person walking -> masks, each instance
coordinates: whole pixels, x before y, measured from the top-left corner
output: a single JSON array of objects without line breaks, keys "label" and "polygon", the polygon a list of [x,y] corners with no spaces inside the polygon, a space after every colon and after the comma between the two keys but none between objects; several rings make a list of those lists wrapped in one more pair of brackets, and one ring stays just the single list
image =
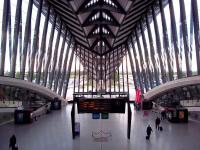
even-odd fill
[{"label": "person walking", "polygon": [[167,112],[163,111],[161,113],[161,118],[162,120],[166,119],[166,113]]},{"label": "person walking", "polygon": [[159,130],[160,123],[161,121],[159,117],[157,117],[155,121],[156,129]]},{"label": "person walking", "polygon": [[150,138],[151,132],[153,131],[150,125],[149,124],[146,130],[147,135],[146,138],[148,141]]},{"label": "person walking", "polygon": [[16,146],[16,136],[14,134],[10,137],[9,150],[11,147],[11,150],[15,150],[16,149],[15,144]]}]

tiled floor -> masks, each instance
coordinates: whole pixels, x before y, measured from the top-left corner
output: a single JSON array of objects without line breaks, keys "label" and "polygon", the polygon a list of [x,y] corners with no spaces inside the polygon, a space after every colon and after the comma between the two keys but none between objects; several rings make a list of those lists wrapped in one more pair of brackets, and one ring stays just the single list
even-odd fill
[{"label": "tiled floor", "polygon": [[[127,131],[127,114],[110,114],[108,120],[92,120],[91,114],[87,114],[77,115],[76,118],[80,123],[81,127],[81,133],[79,138],[72,140],[71,129],[71,120],[70,115],[71,109],[71,105],[70,105],[60,111],[56,111],[48,115],[43,116],[36,121],[32,124],[24,125],[20,125],[8,124],[0,127],[0,150],[8,150],[9,138],[15,132],[17,139],[17,143],[20,150],[130,150],[196,150],[200,150],[200,123],[191,121],[187,124],[172,124],[167,121],[161,122],[164,129],[163,132],[155,131],[154,126],[154,121],[156,117],[156,114],[150,112],[149,116],[143,116],[143,112],[137,112],[133,111],[131,138],[129,141],[126,137]],[[99,132],[97,131],[109,132],[112,136],[108,138],[103,142],[99,141],[95,141],[92,136],[92,132]],[[146,135],[146,128],[148,124],[151,124],[154,130],[151,137],[150,141],[146,141],[145,137]],[[101,136],[107,136],[103,132]]]}]

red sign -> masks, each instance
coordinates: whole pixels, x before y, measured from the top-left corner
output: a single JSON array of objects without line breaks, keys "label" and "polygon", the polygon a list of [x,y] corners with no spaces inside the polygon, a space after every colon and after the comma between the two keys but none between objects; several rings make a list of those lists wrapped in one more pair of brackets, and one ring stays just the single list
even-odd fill
[{"label": "red sign", "polygon": [[140,98],[141,94],[141,91],[138,89],[136,89],[136,95],[135,99],[136,103],[141,103],[141,96]]}]

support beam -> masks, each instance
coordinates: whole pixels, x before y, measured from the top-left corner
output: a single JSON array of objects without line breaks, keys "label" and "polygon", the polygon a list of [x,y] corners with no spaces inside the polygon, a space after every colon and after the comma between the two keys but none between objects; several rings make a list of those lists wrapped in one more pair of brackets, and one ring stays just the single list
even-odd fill
[{"label": "support beam", "polygon": [[181,28],[182,26],[183,40],[185,53],[186,69],[186,73],[187,77],[193,76],[192,75],[192,69],[191,71],[192,65],[191,67],[192,63],[192,50],[190,50],[188,40],[187,22],[186,18],[185,5],[184,0],[179,0],[180,7],[180,11],[181,25],[182,25]]},{"label": "support beam", "polygon": [[113,75],[114,87],[114,93],[116,91],[115,86],[115,72],[114,59],[114,49],[113,52]]},{"label": "support beam", "polygon": [[[144,93],[144,88],[142,82],[142,78],[140,74],[141,74],[140,71],[139,62],[135,47],[134,40],[133,42],[133,38],[131,35],[131,42],[133,50],[133,55],[135,59],[136,70],[137,78],[139,82],[139,86],[140,88],[142,93]],[[138,83],[137,86],[138,88]]]},{"label": "support beam", "polygon": [[[57,67],[56,68],[56,72],[54,84],[54,92],[56,92],[57,91],[58,83],[59,80],[61,75],[61,70],[62,64],[63,56],[65,45],[67,42],[66,41],[67,33],[66,28],[64,34],[61,48],[60,53],[60,54]],[[66,54],[67,56],[68,54],[67,53],[69,53],[69,51],[68,50]]]},{"label": "support beam", "polygon": [[22,57],[21,70],[20,75],[20,79],[22,79],[23,80],[25,75],[25,71],[27,56],[27,52],[29,40],[31,27],[31,20],[32,14],[33,0],[29,0],[28,8],[27,12],[26,23],[25,27],[24,40],[23,46]]},{"label": "support beam", "polygon": [[78,92],[80,92],[80,76],[81,70],[80,72],[81,66],[80,68],[81,62],[81,58],[80,60],[81,56],[81,46],[79,46],[80,51],[80,55],[78,65],[79,65],[78,68]]},{"label": "support beam", "polygon": [[8,11],[9,9],[8,16],[8,25],[9,39],[9,53],[10,67],[11,69],[11,67],[12,63],[11,65],[12,53],[12,47],[13,49],[12,44],[12,29],[11,14],[11,7],[10,0],[8,0]]},{"label": "support beam", "polygon": [[76,87],[76,70],[77,66],[76,68],[77,64],[77,46],[75,49],[75,66],[74,79],[74,84],[73,93],[77,92],[76,91],[75,89]]},{"label": "support beam", "polygon": [[1,42],[0,57],[0,76],[3,76],[4,75],[5,59],[6,49],[7,37],[8,21],[8,5],[10,2],[10,0],[4,0],[3,10],[2,25],[2,29]]},{"label": "support beam", "polygon": [[166,72],[165,68],[166,68],[164,65],[162,57],[162,50],[161,46],[160,35],[159,33],[157,20],[156,15],[154,9],[154,7],[152,7],[152,13],[154,25],[156,40],[156,44],[158,56],[160,65],[161,73],[162,82],[165,83],[166,83],[167,79],[166,78]]},{"label": "support beam", "polygon": [[70,39],[69,42],[67,46],[67,49],[66,52],[67,50],[66,54],[63,64],[61,76],[59,87],[58,93],[60,96],[62,91],[64,80],[65,80],[66,72],[68,57],[69,52],[68,51],[70,50],[70,46],[72,45],[72,38],[70,35]]},{"label": "support beam", "polygon": [[[86,49],[84,49],[83,60],[83,92],[85,92],[85,77],[86,67],[86,63],[85,60],[86,62],[86,58],[85,55],[86,57],[85,53]],[[89,67],[88,70],[89,72]],[[89,60],[89,57],[88,58]],[[92,66],[92,68],[93,68],[93,67]]]},{"label": "support beam", "polygon": [[140,22],[140,27],[142,38],[143,46],[144,50],[145,60],[147,68],[147,72],[146,73],[148,74],[151,90],[153,88],[153,84],[154,80],[152,74],[149,58],[148,49],[146,39],[145,37],[143,25],[141,21]]},{"label": "support beam", "polygon": [[[122,66],[122,79],[123,87],[122,85],[123,89],[123,92],[125,92],[125,88],[124,83],[125,79],[124,78],[124,65],[123,60],[124,56],[123,58],[124,54],[123,56],[123,49],[121,45],[120,49],[121,48],[122,61],[121,59]],[[118,59],[118,61],[119,61],[119,60]]]},{"label": "support beam", "polygon": [[[93,87],[94,89],[94,64],[92,64],[92,93],[94,92]],[[92,53],[92,62],[94,62],[94,53]],[[92,95],[93,98],[93,94]]]},{"label": "support beam", "polygon": [[35,69],[37,70],[36,75],[36,83],[39,84],[40,84],[41,71],[42,65],[42,64],[44,57],[46,49],[46,42],[47,32],[49,21],[50,10],[50,6],[48,6],[47,11],[46,17],[45,20],[43,32],[41,44],[40,49],[39,63],[37,68]]},{"label": "support beam", "polygon": [[130,139],[131,131],[131,123],[132,117],[132,113],[129,101],[127,104],[128,106],[128,112],[127,115],[128,115],[127,119],[128,117],[127,122],[127,138]]},{"label": "support beam", "polygon": [[112,79],[111,76],[111,70],[112,72],[111,67],[111,51],[109,54],[109,88],[110,98],[111,96],[111,82],[112,84],[111,79]]},{"label": "support beam", "polygon": [[60,25],[58,31],[57,37],[55,45],[53,57],[51,69],[49,77],[49,86],[50,90],[52,87],[53,79],[54,81],[55,69],[57,61],[58,50],[61,37],[62,28],[63,24],[61,20]]},{"label": "support beam", "polygon": [[107,92],[107,82],[106,78],[107,78],[106,72],[108,68],[107,65],[107,58],[108,60],[107,55],[105,55],[104,58],[104,78],[105,76],[104,80],[104,84],[105,92]]},{"label": "support beam", "polygon": [[45,66],[43,72],[43,86],[46,86],[47,82],[47,79],[49,67],[52,54],[52,48],[54,36],[55,29],[57,16],[55,13],[54,20],[52,26],[49,40],[49,44],[47,54],[47,58]]},{"label": "support beam", "polygon": [[140,63],[142,72],[142,75],[144,79],[144,83],[146,91],[150,90],[149,89],[149,87],[148,76],[147,78],[146,74],[147,76],[146,71],[144,67],[144,61],[142,53],[142,51],[139,39],[138,34],[136,29],[135,31],[136,41],[138,46],[138,50],[140,59]]},{"label": "support beam", "polygon": [[146,16],[146,20],[147,30],[149,42],[150,50],[151,54],[150,55],[151,58],[150,58],[152,62],[155,81],[156,81],[156,86],[160,85],[159,76],[159,70],[158,65],[156,61],[155,51],[154,46],[153,40],[152,33],[150,25],[147,14]]},{"label": "support beam", "polygon": [[181,56],[180,51],[178,45],[177,29],[176,25],[176,21],[174,11],[173,1],[171,0],[169,0],[169,6],[171,21],[171,30],[172,34],[173,42],[175,53],[176,64],[177,72],[177,77],[178,79],[182,78],[182,70],[181,61],[180,54]]},{"label": "support beam", "polygon": [[118,60],[120,60],[119,55],[119,48],[117,48],[117,56],[118,62],[117,67],[118,71],[117,69],[118,77],[118,92],[120,92],[120,73],[119,69],[120,65],[120,61]]},{"label": "support beam", "polygon": [[13,40],[13,48],[12,52],[11,65],[11,72],[10,76],[14,78],[15,76],[16,64],[16,60],[18,48],[18,43],[19,39],[18,41],[19,34],[20,20],[21,16],[22,0],[17,0],[16,12],[15,17],[14,33]]},{"label": "support beam", "polygon": [[[75,135],[76,137],[75,132],[75,120],[76,122],[75,117],[75,110],[76,112],[75,107],[75,103],[73,100],[73,103],[71,111],[71,119],[72,133],[72,139],[75,139]],[[73,99],[74,101],[74,98]]]},{"label": "support beam", "polygon": [[89,50],[88,52],[88,57],[87,61],[88,65],[87,66],[88,70],[87,75],[87,92],[89,92],[89,84],[90,80],[89,75],[89,60],[90,56],[89,55]]},{"label": "support beam", "polygon": [[[20,26],[19,26],[19,61],[20,61],[20,65],[19,64],[20,72],[21,72],[21,69],[23,69],[21,68],[21,63],[22,63],[22,12],[21,12],[21,17],[20,17]],[[20,78],[18,77],[18,78]],[[10,40],[9,40],[10,41]],[[10,42],[9,42],[10,43]],[[10,45],[10,44],[9,44]]]},{"label": "support beam", "polygon": [[192,11],[194,24],[194,34],[195,42],[196,52],[197,68],[198,75],[200,75],[200,33],[199,24],[199,20],[198,7],[197,0],[191,0],[192,5],[192,9],[191,7]]},{"label": "support beam", "polygon": [[34,71],[35,61],[35,57],[38,50],[39,33],[39,31],[41,16],[42,8],[43,0],[40,0],[39,3],[39,4],[36,20],[35,25],[35,29],[33,39],[32,51],[31,58],[30,68],[29,70],[30,72],[28,80],[31,81],[33,80]]},{"label": "support beam", "polygon": [[174,80],[173,74],[174,76],[173,67],[173,59],[171,58],[171,54],[169,46],[169,43],[168,34],[166,21],[165,14],[163,6],[163,4],[162,0],[159,0],[160,8],[161,18],[163,33],[163,44],[165,52],[167,56],[168,71],[169,75],[169,79],[170,81]]},{"label": "support beam", "polygon": [[[100,56],[100,68],[99,72],[100,76],[100,92],[102,95],[102,85],[103,73],[102,62],[103,64],[102,60],[102,56]],[[102,54],[102,43],[101,41],[100,46],[101,48],[100,49]]]},{"label": "support beam", "polygon": [[126,49],[128,50],[129,59],[131,67],[132,74],[134,83],[135,90],[138,89],[137,81],[136,80],[135,67],[133,61],[132,55],[131,54],[130,47]]},{"label": "support beam", "polygon": [[66,79],[66,84],[64,89],[63,90],[63,96],[62,94],[63,98],[66,98],[67,94],[68,86],[70,77],[72,64],[74,56],[75,46],[74,47],[72,50],[70,58],[67,72],[65,77]]},{"label": "support beam", "polygon": [[[128,58],[127,53],[127,51],[125,56],[126,66],[126,76],[127,84],[126,82],[127,86],[127,91],[129,95],[129,80],[128,67],[127,56]],[[129,47],[126,47],[126,52],[128,48]]]},{"label": "support beam", "polygon": [[98,64],[97,59],[98,57],[96,55],[95,61],[95,65],[96,69],[95,67],[96,75],[96,92],[98,92],[97,87],[98,89]]}]

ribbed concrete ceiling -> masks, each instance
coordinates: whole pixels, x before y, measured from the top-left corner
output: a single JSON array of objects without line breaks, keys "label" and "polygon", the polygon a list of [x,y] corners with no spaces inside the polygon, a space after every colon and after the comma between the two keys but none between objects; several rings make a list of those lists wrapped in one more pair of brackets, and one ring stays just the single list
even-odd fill
[{"label": "ribbed concrete ceiling", "polygon": [[66,24],[73,35],[77,44],[93,52],[98,55],[104,55],[109,52],[112,51],[118,47],[126,44],[128,38],[132,32],[136,24],[141,18],[145,14],[147,13],[149,7],[153,4],[155,0],[48,0],[50,4],[54,7],[55,11]]}]

